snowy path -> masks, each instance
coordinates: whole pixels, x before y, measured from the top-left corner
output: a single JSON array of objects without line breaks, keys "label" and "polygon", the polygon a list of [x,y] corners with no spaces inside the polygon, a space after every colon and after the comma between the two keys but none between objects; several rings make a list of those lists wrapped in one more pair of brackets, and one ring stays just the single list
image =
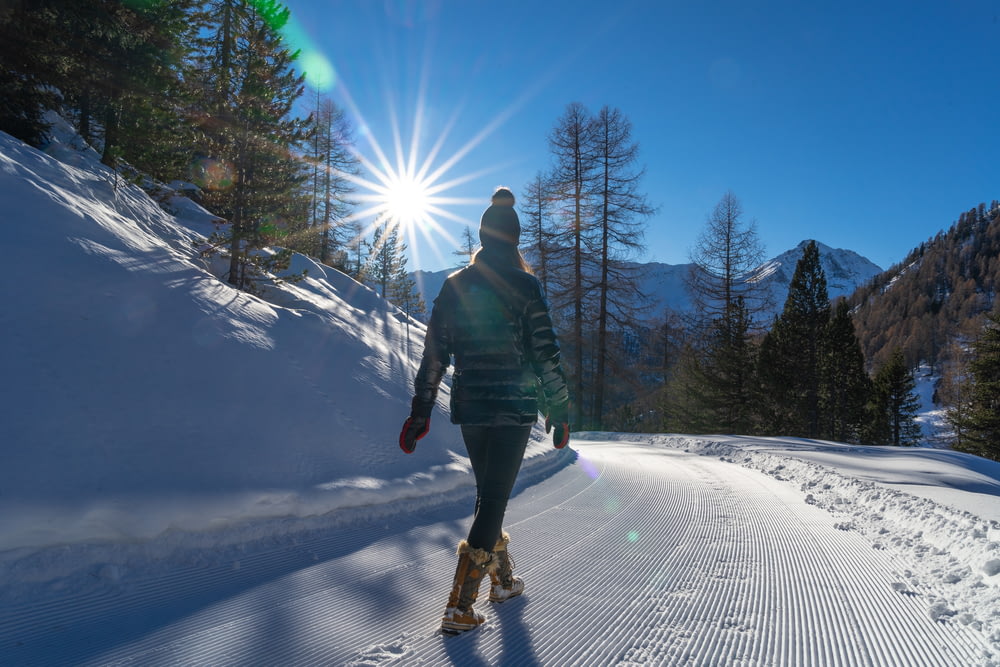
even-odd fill
[{"label": "snowy path", "polygon": [[988,642],[971,627],[932,619],[927,593],[900,585],[906,566],[855,532],[838,529],[834,516],[804,502],[801,492],[777,480],[733,464],[668,449],[622,443],[578,443],[579,459],[541,483],[520,489],[507,512],[512,551],[527,594],[498,607],[480,601],[489,625],[463,636],[447,638],[435,632],[454,568],[453,547],[468,525],[469,502],[422,516],[401,516],[375,527],[359,527],[216,567],[199,567],[131,584],[103,597],[84,596],[0,611],[0,663],[15,665],[95,664],[138,665],[384,665],[984,665]]}]

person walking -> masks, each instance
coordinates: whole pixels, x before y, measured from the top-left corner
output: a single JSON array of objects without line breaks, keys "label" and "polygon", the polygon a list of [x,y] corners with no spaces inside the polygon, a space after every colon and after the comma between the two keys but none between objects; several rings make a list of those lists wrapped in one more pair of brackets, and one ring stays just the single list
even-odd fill
[{"label": "person walking", "polygon": [[506,508],[538,411],[546,415],[546,432],[552,431],[554,447],[561,449],[569,442],[568,391],[560,360],[560,350],[541,285],[531,273],[518,249],[520,226],[511,190],[499,187],[482,216],[479,233],[481,246],[468,265],[448,277],[434,302],[421,363],[415,379],[411,411],[400,432],[399,445],[405,453],[414,453],[416,441],[427,435],[439,385],[454,355],[454,370],[451,395],[451,421],[460,426],[475,477],[477,491],[474,518],[467,537],[458,544],[458,564],[441,626],[446,633],[459,633],[480,626],[485,618],[473,609],[482,580],[488,573],[491,581],[489,601],[499,604],[524,592],[522,578],[513,575],[513,561],[508,552],[509,535],[501,528]]}]

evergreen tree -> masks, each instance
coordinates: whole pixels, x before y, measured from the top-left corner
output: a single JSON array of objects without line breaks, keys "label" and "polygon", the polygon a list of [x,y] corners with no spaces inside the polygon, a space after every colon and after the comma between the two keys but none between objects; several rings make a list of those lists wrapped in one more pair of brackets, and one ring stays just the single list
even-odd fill
[{"label": "evergreen tree", "polygon": [[391,295],[395,295],[402,291],[398,287],[400,276],[406,276],[405,268],[406,264],[405,252],[408,246],[399,239],[399,227],[390,221],[384,221],[374,228],[371,246],[372,250],[368,257],[365,272],[366,281],[373,285],[384,299],[391,300]]},{"label": "evergreen tree", "polygon": [[663,414],[663,431],[690,433],[707,433],[715,430],[715,416],[706,408],[710,403],[704,392],[706,381],[702,366],[703,351],[697,349],[693,342],[687,342],[680,350],[676,366],[661,395],[660,407]]},{"label": "evergreen tree", "polygon": [[821,437],[841,442],[858,442],[864,420],[865,408],[868,399],[869,381],[865,368],[865,362],[846,300],[840,298],[823,333],[820,351],[820,391]]},{"label": "evergreen tree", "polygon": [[797,264],[783,311],[763,341],[759,362],[759,373],[763,390],[762,399],[768,422],[763,425],[765,429],[777,434],[810,437],[818,437],[820,432],[820,340],[831,314],[824,272],[820,264],[819,251],[814,241],[810,241]]},{"label": "evergreen tree", "polygon": [[667,308],[664,312],[661,319],[654,324],[643,338],[644,348],[639,365],[639,371],[645,387],[650,388],[640,400],[642,411],[650,417],[644,422],[644,430],[650,431],[684,430],[671,428],[669,422],[669,410],[673,399],[672,391],[676,388],[673,381],[680,366],[679,362],[684,348],[688,341],[688,330],[681,315]]},{"label": "evergreen tree", "polygon": [[91,105],[102,113],[100,117],[103,133],[102,162],[115,167],[119,157],[126,159],[132,166],[163,179],[180,177],[186,165],[186,152],[180,143],[193,137],[180,113],[185,101],[186,90],[181,81],[185,51],[193,41],[195,28],[191,20],[195,2],[191,0],[150,0],[142,3],[107,2],[111,30],[98,32],[94,39],[102,56],[100,70],[85,73],[92,79],[83,94],[91,96]]},{"label": "evergreen tree", "polygon": [[751,433],[754,425],[756,378],[755,374],[756,356],[750,332],[751,320],[742,297],[737,297],[723,316],[715,321],[710,328],[709,341],[702,370],[703,384],[701,392],[707,410],[717,430],[723,430],[728,433]]},{"label": "evergreen tree", "polygon": [[386,287],[388,293],[387,300],[404,312],[408,317],[405,321],[408,340],[409,332],[410,318],[420,319],[427,314],[426,305],[419,292],[415,281],[411,278],[406,270],[406,259],[404,255],[395,277]]},{"label": "evergreen tree", "polygon": [[54,108],[57,103],[57,94],[43,86],[56,84],[65,65],[63,33],[58,28],[58,14],[66,2],[57,0],[15,0],[0,7],[0,129],[32,145],[40,146],[49,127],[42,117],[46,108]]},{"label": "evergreen tree", "polygon": [[308,120],[292,117],[293,106],[303,91],[303,79],[291,68],[295,56],[284,44],[279,31],[288,19],[289,11],[274,0],[218,0],[210,5],[206,20],[216,29],[202,47],[197,75],[205,95],[206,110],[210,117],[203,124],[212,161],[227,175],[222,179],[203,179],[206,188],[205,199],[211,210],[230,222],[222,241],[227,244],[230,261],[229,282],[242,289],[251,289],[256,280],[288,264],[289,252],[272,255],[258,251],[289,235],[289,221],[306,220],[310,203],[302,186],[308,176],[305,165],[294,153],[308,137]]},{"label": "evergreen tree", "polygon": [[973,345],[973,357],[968,366],[968,400],[961,410],[953,410],[948,415],[961,435],[954,448],[1000,462],[1000,311],[987,316],[986,325]]},{"label": "evergreen tree", "polygon": [[190,122],[183,118],[183,69],[186,52],[198,27],[192,16],[197,0],[150,0],[129,3],[113,0],[17,0],[0,13],[0,122],[20,137],[37,144],[46,128],[40,116],[45,107],[57,107],[56,89],[62,97],[64,112],[76,116],[81,136],[101,151],[103,163],[115,166],[123,156],[129,163],[156,177],[176,177],[181,175],[184,153],[180,148],[189,137]]},{"label": "evergreen tree", "polygon": [[921,435],[920,429],[915,419],[919,406],[919,400],[915,393],[916,384],[912,373],[906,365],[902,351],[897,347],[891,355],[889,361],[882,366],[874,378],[871,396],[868,406],[868,419],[863,440],[866,444],[904,446],[913,446],[919,443]]},{"label": "evergreen tree", "polygon": [[755,365],[756,355],[750,339],[756,314],[767,304],[762,289],[757,281],[747,281],[748,275],[762,263],[763,251],[757,236],[755,223],[744,224],[742,205],[732,192],[727,192],[715,207],[691,254],[691,269],[685,280],[696,309],[697,327],[710,342],[702,362],[706,384],[703,389],[707,409],[718,421],[717,428],[732,432],[750,432],[753,422],[751,406],[754,401],[752,387],[756,382]]}]

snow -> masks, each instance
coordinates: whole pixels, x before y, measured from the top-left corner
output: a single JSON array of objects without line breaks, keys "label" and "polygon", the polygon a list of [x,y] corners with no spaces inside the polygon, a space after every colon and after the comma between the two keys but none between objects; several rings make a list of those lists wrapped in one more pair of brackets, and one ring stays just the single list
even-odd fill
[{"label": "snow", "polygon": [[137,186],[116,179],[62,126],[44,154],[0,133],[0,207],[5,225],[7,277],[0,287],[0,443],[0,664],[552,664],[1000,664],[1000,464],[947,450],[870,448],[798,439],[577,433],[571,449],[555,450],[537,427],[508,512],[511,550],[527,593],[502,605],[478,604],[489,623],[471,634],[445,639],[436,632],[454,565],[454,546],[468,528],[475,489],[459,432],[447,419],[448,387],[443,388],[429,434],[408,457],[396,445],[425,331],[366,288],[329,268],[298,256],[292,270],[309,269],[305,281],[271,286],[261,298],[238,292],[216,278],[193,246],[212,231],[212,216],[174,190],[162,208]]}]

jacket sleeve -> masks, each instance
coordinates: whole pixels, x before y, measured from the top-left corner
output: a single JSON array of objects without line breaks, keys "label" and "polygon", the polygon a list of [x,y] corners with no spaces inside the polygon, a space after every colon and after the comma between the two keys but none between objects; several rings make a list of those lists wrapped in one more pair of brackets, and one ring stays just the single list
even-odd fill
[{"label": "jacket sleeve", "polygon": [[553,327],[547,304],[539,283],[535,280],[526,311],[526,349],[530,357],[533,369],[540,385],[540,394],[539,398],[543,413],[547,415],[565,413],[569,399],[568,390],[563,370],[561,366],[561,353]]},{"label": "jacket sleeve", "polygon": [[414,381],[414,396],[411,406],[411,415],[429,417],[435,404],[439,386],[450,363],[450,316],[451,312],[450,285],[446,282],[434,303],[425,338],[423,354],[420,366]]}]

